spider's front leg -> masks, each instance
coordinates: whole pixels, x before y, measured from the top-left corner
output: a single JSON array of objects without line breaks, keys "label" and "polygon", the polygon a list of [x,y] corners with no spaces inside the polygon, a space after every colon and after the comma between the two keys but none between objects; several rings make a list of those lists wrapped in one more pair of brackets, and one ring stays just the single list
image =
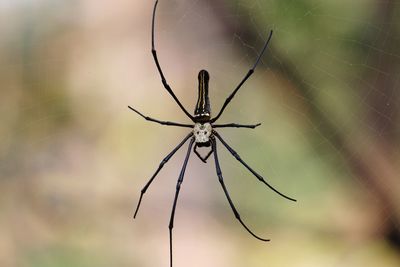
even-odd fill
[{"label": "spider's front leg", "polygon": [[179,149],[189,138],[193,136],[193,135],[194,134],[190,133],[163,159],[159,165],[159,166],[156,171],[150,179],[142,189],[141,192],[139,200],[134,214],[134,218],[136,218],[137,213],[139,209],[143,196],[146,192],[149,187],[159,172],[163,167],[165,163],[167,163],[169,160]]},{"label": "spider's front leg", "polygon": [[212,151],[214,152],[215,165],[218,178],[226,197],[236,218],[249,233],[254,237],[262,241],[270,241],[269,239],[265,239],[258,236],[252,232],[242,220],[231,199],[227,189],[225,185],[220,166],[217,151],[216,139],[213,135],[211,138]]},{"label": "spider's front leg", "polygon": [[[213,131],[213,136],[216,136],[227,149],[232,155],[253,174],[256,178],[267,186],[276,193],[285,198],[294,202],[298,201],[297,200],[286,195],[280,192],[271,185],[260,175],[251,168],[247,163],[243,161],[236,151],[228,145],[216,131]],[[216,151],[213,152],[216,153]]]},{"label": "spider's front leg", "polygon": [[182,182],[183,182],[185,172],[186,168],[189,158],[193,144],[195,140],[196,139],[192,138],[189,145],[182,169],[179,176],[176,187],[176,191],[174,199],[169,225],[169,229],[170,249],[170,267],[172,267],[172,232],[176,207],[177,202]]}]

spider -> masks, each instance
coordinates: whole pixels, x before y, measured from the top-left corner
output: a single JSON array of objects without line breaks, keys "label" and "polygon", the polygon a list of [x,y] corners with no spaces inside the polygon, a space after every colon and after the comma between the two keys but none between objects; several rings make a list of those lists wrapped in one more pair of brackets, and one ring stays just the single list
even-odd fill
[{"label": "spider", "polygon": [[[246,125],[234,123],[220,124],[214,124],[220,117],[227,106],[241,87],[254,72],[272,37],[273,31],[270,31],[269,36],[262,49],[255,63],[225,101],[217,115],[211,118],[211,110],[209,96],[208,97],[209,73],[205,70],[201,70],[198,75],[198,99],[193,116],[188,112],[176,96],[168,83],[160,66],[155,47],[154,40],[155,17],[158,1],[156,0],[153,8],[152,19],[152,31],[151,36],[152,48],[151,52],[162,82],[163,86],[172,97],[181,109],[194,124],[186,124],[174,122],[158,120],[144,115],[130,106],[128,107],[146,120],[163,125],[192,128],[192,130],[161,162],[153,175],[142,189],[138,203],[133,217],[136,218],[143,196],[157,175],[163,167],[184,144],[189,140],[189,145],[177,183],[169,224],[170,266],[172,267],[172,232],[174,224],[175,211],[179,194],[190,155],[193,147],[194,152],[202,162],[206,163],[208,158],[213,154],[215,163],[216,171],[220,184],[232,210],[236,218],[245,229],[254,237],[262,241],[271,241],[268,239],[262,238],[252,232],[242,220],[232,201],[224,182],[219,162],[217,151],[217,139],[221,142],[224,147],[260,181],[276,193],[285,198],[292,201],[296,200],[281,193],[271,185],[260,175],[256,172],[245,162],[241,158],[233,148],[229,146],[221,136],[215,129],[220,128],[234,127],[239,128],[249,128],[253,129],[262,124]],[[204,158],[197,150],[198,147],[211,147],[208,153]]]}]

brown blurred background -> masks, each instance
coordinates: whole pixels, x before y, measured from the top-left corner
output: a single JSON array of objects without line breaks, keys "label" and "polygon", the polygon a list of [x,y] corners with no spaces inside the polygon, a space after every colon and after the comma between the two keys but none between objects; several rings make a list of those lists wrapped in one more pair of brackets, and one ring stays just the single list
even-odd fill
[{"label": "brown blurred background", "polygon": [[[160,0],[156,28],[156,42],[161,64],[169,82],[188,110],[193,110],[197,96],[197,72],[204,68],[211,72],[210,90],[212,106],[215,112],[254,62],[271,28],[275,31],[272,42],[255,73],[227,108],[219,122],[263,123],[257,130],[223,129],[219,131],[250,165],[281,191],[298,199],[297,204],[284,200],[260,183],[223,148],[219,151],[222,170],[232,197],[245,222],[257,233],[273,240],[266,244],[253,239],[235,219],[218,182],[212,160],[206,165],[191,156],[177,209],[174,232],[175,266],[276,267],[400,266],[400,75],[400,2],[393,0],[295,0]],[[2,0],[0,6],[0,267],[168,266],[168,223],[177,179],[186,149],[182,148],[163,169],[145,196],[137,219],[133,220],[132,215],[142,187],[153,173],[161,160],[187,134],[188,129],[162,126],[145,121],[126,108],[131,105],[147,115],[164,120],[189,122],[162,86],[150,53],[151,13],[154,1],[122,0],[111,1],[19,0]]]}]

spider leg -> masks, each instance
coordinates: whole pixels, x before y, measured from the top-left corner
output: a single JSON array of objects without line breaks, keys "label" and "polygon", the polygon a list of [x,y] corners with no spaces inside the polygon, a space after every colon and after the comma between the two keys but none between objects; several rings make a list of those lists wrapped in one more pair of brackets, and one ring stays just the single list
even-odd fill
[{"label": "spider leg", "polygon": [[214,152],[214,155],[216,170],[218,178],[227,199],[236,218],[249,233],[254,237],[262,241],[270,241],[269,239],[265,239],[258,236],[251,231],[244,223],[241,219],[241,218],[232,201],[229,194],[224,182],[218,159],[217,150],[216,140],[214,139],[212,142],[212,148]]},{"label": "spider leg", "polygon": [[237,92],[246,81],[253,73],[266,49],[272,37],[273,31],[271,30],[268,38],[264,46],[255,63],[242,80],[234,90],[225,101],[222,107],[217,116],[212,119],[211,118],[211,123],[215,122],[222,114],[224,110],[229,103],[233,98]]},{"label": "spider leg", "polygon": [[231,148],[222,138],[216,131],[213,131],[213,133],[221,142],[235,158],[247,168],[252,174],[258,178],[258,180],[262,182],[266,185],[272,190],[276,193],[285,198],[292,201],[296,202],[297,200],[287,196],[280,192],[264,180],[264,178],[257,173],[242,160],[240,156],[236,153],[236,151]]},{"label": "spider leg", "polygon": [[193,125],[187,124],[183,124],[174,122],[166,121],[161,121],[144,115],[130,106],[127,107],[130,109],[145,119],[145,120],[155,122],[163,125],[174,126],[185,127],[189,128],[193,128],[195,126]]},{"label": "spider leg", "polygon": [[209,158],[213,151],[211,148],[210,152],[206,155],[207,156],[203,158],[199,153],[197,150],[197,146],[198,148],[197,144],[195,144],[194,151],[194,152],[199,158],[203,163],[207,163],[207,159]]},{"label": "spider leg", "polygon": [[172,267],[172,232],[176,207],[177,201],[179,195],[181,184],[182,184],[186,168],[189,158],[191,150],[192,147],[194,142],[194,138],[192,138],[189,144],[188,150],[179,176],[176,187],[176,191],[173,204],[170,220],[169,225],[169,230],[170,250],[170,267]]},{"label": "spider leg", "polygon": [[252,125],[245,125],[233,123],[229,123],[227,124],[218,124],[211,126],[214,128],[224,128],[228,127],[245,128],[249,128],[253,129],[261,125],[261,123],[259,123]]},{"label": "spider leg", "polygon": [[168,162],[169,160],[184,143],[191,137],[192,137],[192,133],[188,134],[183,140],[163,159],[159,165],[158,169],[156,171],[150,179],[143,188],[142,188],[140,197],[134,214],[134,218],[136,218],[137,213],[139,209],[142,199],[143,195],[144,195],[151,184],[161,169],[163,168],[164,164]]},{"label": "spider leg", "polygon": [[167,82],[160,65],[158,60],[156,48],[155,50],[154,37],[155,19],[156,9],[158,4],[158,0],[156,0],[154,5],[152,19],[152,52],[151,50],[156,65],[159,73],[160,74],[162,83],[165,88],[168,92],[173,98],[184,113],[193,121],[194,117],[185,109],[179,100],[176,96],[171,88]]}]

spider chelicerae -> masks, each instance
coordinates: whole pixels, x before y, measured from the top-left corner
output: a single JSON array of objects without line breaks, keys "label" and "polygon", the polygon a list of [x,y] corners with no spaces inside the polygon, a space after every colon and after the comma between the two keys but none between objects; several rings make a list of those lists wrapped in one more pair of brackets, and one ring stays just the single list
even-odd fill
[{"label": "spider chelicerae", "polygon": [[[187,165],[192,149],[202,162],[206,163],[208,158],[213,154],[215,162],[216,172],[220,183],[231,208],[236,218],[249,233],[256,238],[262,241],[269,241],[269,239],[262,238],[253,233],[242,220],[232,201],[225,185],[220,166],[217,151],[217,138],[222,144],[231,154],[253,174],[256,178],[282,197],[292,201],[296,200],[281,193],[271,185],[265,181],[263,177],[257,173],[245,162],[241,158],[233,148],[229,146],[221,136],[215,129],[232,127],[239,128],[249,128],[253,129],[261,124],[246,125],[234,123],[220,124],[214,124],[220,117],[227,106],[241,87],[254,72],[272,37],[272,30],[265,44],[255,63],[225,101],[221,109],[215,117],[211,117],[211,111],[208,86],[209,82],[209,73],[205,70],[201,70],[198,75],[198,100],[195,108],[194,115],[191,115],[180,102],[167,82],[160,65],[154,43],[154,31],[155,17],[158,1],[156,0],[154,5],[152,19],[152,54],[164,87],[173,98],[181,109],[194,124],[186,124],[174,122],[158,120],[144,115],[130,106],[128,107],[146,120],[158,123],[164,125],[192,128],[192,130],[161,162],[154,174],[142,189],[140,197],[133,217],[136,218],[143,196],[159,172],[163,167],[182,146],[190,139],[189,144],[182,168],[177,182],[175,195],[169,224],[170,256],[170,266],[172,267],[172,232],[177,201]],[[198,147],[211,147],[207,155],[203,157],[197,150]]]}]

